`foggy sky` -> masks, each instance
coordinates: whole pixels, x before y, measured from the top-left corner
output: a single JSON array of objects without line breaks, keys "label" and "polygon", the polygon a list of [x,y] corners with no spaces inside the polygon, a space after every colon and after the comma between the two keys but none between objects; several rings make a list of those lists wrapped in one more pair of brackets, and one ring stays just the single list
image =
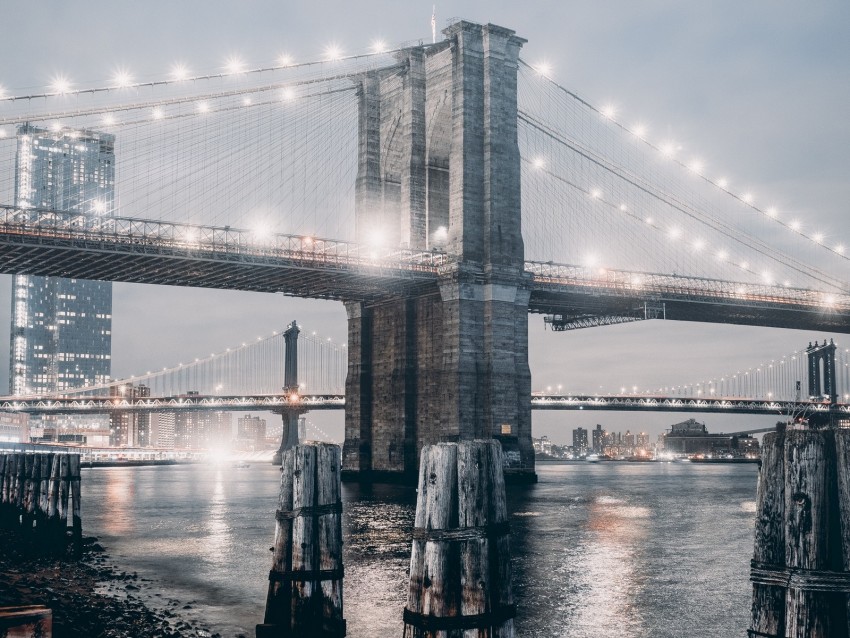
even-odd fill
[{"label": "foggy sky", "polygon": [[[458,2],[436,6],[439,28],[452,16],[507,26],[528,40],[521,57],[532,63],[547,59],[556,80],[598,104],[612,102],[627,121],[641,120],[736,179],[821,228],[829,237],[850,240],[847,204],[850,199],[850,39],[846,36],[850,6],[845,0],[810,3],[764,0],[699,3],[654,0],[604,2],[583,0],[570,2]],[[93,0],[60,3],[7,0],[2,5],[4,28],[0,46],[0,86],[12,93],[29,93],[60,73],[80,82],[110,78],[120,66],[130,69],[137,79],[163,77],[178,59],[197,71],[214,70],[233,54],[257,66],[287,52],[299,60],[318,59],[326,46],[336,42],[347,54],[366,50],[376,37],[393,44],[430,38],[431,3],[412,2],[148,1],[140,4]],[[712,377],[778,357],[826,335],[798,331],[656,321],[556,334],[543,331],[542,316],[530,316],[530,355],[534,389],[556,384],[604,387],[670,385]],[[113,376],[120,377],[186,360],[280,329],[295,317],[308,328],[340,341],[345,339],[345,315],[341,304],[246,293],[114,284]],[[655,434],[678,416],[564,412],[535,414],[534,433],[567,442],[571,428],[601,423],[614,428],[646,429]],[[1,276],[0,291],[0,388],[7,388],[10,276]],[[703,416],[712,431],[776,420]],[[316,414],[313,419],[341,439],[341,414]]]}]

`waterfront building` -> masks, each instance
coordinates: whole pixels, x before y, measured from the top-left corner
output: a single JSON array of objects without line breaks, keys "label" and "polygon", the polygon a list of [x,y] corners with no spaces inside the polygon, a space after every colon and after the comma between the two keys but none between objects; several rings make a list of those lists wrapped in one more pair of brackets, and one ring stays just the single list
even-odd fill
[{"label": "waterfront building", "polygon": [[[12,395],[53,394],[74,388],[109,382],[111,371],[112,284],[105,282],[16,274],[12,281],[9,390]],[[18,128],[15,180],[15,203],[21,217],[35,219],[46,214],[89,213],[111,216],[114,206],[114,136],[90,130],[48,130],[25,124]],[[74,440],[110,430],[108,414],[70,417],[34,417],[31,422],[45,440]]]},{"label": "waterfront building", "polygon": [[173,412],[151,413],[150,418],[151,438],[154,447],[169,449],[175,448],[175,428],[177,415]]},{"label": "waterfront building", "polygon": [[[151,447],[150,429],[151,417],[150,413],[140,413],[123,410],[116,410],[110,413],[109,444],[113,447]],[[130,383],[110,388],[110,395],[119,398],[125,398],[129,400],[150,396],[150,388],[144,385],[134,386]]]},{"label": "waterfront building", "polygon": [[670,432],[665,435],[664,447],[666,451],[676,454],[717,454],[725,452],[731,452],[733,448],[731,435],[717,434],[710,434],[705,425],[692,418],[672,425]]},{"label": "waterfront building", "polygon": [[602,427],[601,424],[597,424],[595,428],[592,433],[592,444],[593,452],[598,454],[602,452],[604,441],[605,432]]},{"label": "waterfront building", "polygon": [[265,447],[266,427],[266,420],[259,417],[248,415],[238,419],[237,424],[237,444],[239,448],[253,451]]},{"label": "waterfront building", "polygon": [[[111,368],[112,283],[25,275],[15,275],[12,287],[12,317],[10,371],[10,393],[14,395],[55,393],[72,388],[109,382]],[[52,131],[25,125],[18,128],[15,182],[15,203],[22,215],[35,219],[49,210],[111,215],[114,204],[114,136],[89,130],[68,130]]]},{"label": "waterfront building", "polygon": [[579,454],[587,453],[588,445],[588,430],[581,427],[579,427],[573,430],[573,447],[575,452]]},{"label": "waterfront building", "polygon": [[6,443],[10,442],[17,443],[29,442],[29,415],[25,413],[5,412],[0,412],[0,443]]}]

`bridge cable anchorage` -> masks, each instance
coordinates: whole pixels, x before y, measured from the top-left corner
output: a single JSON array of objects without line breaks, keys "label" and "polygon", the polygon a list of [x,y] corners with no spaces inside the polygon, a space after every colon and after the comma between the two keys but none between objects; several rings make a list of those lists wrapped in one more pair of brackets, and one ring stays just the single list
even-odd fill
[{"label": "bridge cable anchorage", "polygon": [[600,108],[586,100],[576,93],[560,84],[546,73],[541,72],[540,68],[520,59],[521,68],[534,72],[535,76],[553,87],[622,133],[627,133],[632,140],[640,142],[680,168],[695,174],[703,181],[745,206],[761,214],[764,218],[808,240],[818,247],[846,260],[850,259],[843,244],[832,247],[825,244],[823,235],[818,233],[808,234],[802,231],[799,226],[793,222],[787,222],[779,217],[774,207],[762,208],[755,204],[751,195],[734,193],[729,189],[727,180],[723,178],[712,179],[698,166],[693,164],[689,165],[671,153],[669,144],[663,147],[651,141],[646,135],[646,127],[639,124],[630,127],[615,118],[615,114],[610,109]]}]

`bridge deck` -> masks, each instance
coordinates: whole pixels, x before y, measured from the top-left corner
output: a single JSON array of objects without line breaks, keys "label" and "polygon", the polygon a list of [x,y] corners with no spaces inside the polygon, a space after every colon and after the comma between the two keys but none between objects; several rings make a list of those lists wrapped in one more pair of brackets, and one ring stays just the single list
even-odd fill
[{"label": "bridge deck", "polygon": [[[0,274],[22,274],[277,293],[302,297],[357,301],[377,301],[425,289],[435,289],[440,269],[450,261],[445,253],[371,248],[348,242],[289,235],[256,236],[252,231],[115,217],[103,218],[86,215],[0,207]],[[526,261],[532,289],[529,311],[567,315],[632,315],[647,303],[664,308],[665,319],[779,327],[850,333],[850,296],[826,294],[818,291],[680,276],[608,270],[594,271],[574,266]]]}]

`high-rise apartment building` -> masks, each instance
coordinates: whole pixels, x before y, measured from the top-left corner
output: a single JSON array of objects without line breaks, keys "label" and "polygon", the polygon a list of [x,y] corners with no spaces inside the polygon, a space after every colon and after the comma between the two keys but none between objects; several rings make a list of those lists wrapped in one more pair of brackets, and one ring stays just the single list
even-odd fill
[{"label": "high-rise apartment building", "polygon": [[580,427],[573,430],[573,446],[576,452],[585,452],[588,448],[588,431],[584,428]]},{"label": "high-rise apartment building", "polygon": [[[13,280],[10,373],[10,392],[15,395],[52,393],[78,387],[109,382],[111,370],[112,283],[25,275],[16,275]],[[24,124],[17,131],[15,202],[21,215],[32,219],[64,212],[111,215],[114,208],[115,159],[113,135],[87,130],[47,130]]]}]

